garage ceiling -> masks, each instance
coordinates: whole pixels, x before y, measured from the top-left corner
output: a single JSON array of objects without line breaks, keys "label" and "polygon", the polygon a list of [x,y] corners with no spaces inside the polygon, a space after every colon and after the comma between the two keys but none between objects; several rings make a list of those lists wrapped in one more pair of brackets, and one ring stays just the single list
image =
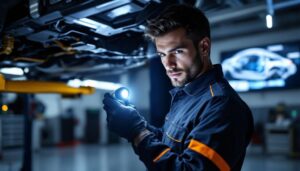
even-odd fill
[{"label": "garage ceiling", "polygon": [[[151,0],[49,0],[1,0],[0,5],[0,24],[1,36],[0,65],[1,71],[7,79],[46,80],[56,80],[65,81],[76,78],[83,79],[100,79],[104,76],[122,73],[129,69],[145,65],[150,58],[155,56],[152,46],[143,37],[146,19],[154,17],[166,6],[175,3],[184,3],[192,5],[205,11],[211,23],[212,29],[212,38],[216,40],[226,39],[230,37],[268,31],[265,25],[265,15],[270,12],[270,7],[265,0],[173,0],[169,1]],[[272,0],[272,5],[274,20],[273,30],[284,29],[300,25],[295,16],[299,16],[299,0],[283,1]],[[15,74],[9,74],[1,69],[11,69],[15,69]]]}]

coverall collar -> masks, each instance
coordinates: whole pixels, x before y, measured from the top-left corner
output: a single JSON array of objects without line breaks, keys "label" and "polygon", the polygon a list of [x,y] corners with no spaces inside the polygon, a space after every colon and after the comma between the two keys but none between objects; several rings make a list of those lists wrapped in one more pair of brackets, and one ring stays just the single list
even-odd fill
[{"label": "coverall collar", "polygon": [[191,82],[187,84],[183,87],[178,87],[174,88],[171,90],[170,91],[171,96],[174,97],[179,91],[183,91],[187,94],[191,96],[193,96],[203,91],[207,88],[208,88],[210,84],[214,83],[217,80],[221,78],[223,78],[223,74],[221,65],[219,64],[215,64],[212,69],[204,73],[197,78]]}]

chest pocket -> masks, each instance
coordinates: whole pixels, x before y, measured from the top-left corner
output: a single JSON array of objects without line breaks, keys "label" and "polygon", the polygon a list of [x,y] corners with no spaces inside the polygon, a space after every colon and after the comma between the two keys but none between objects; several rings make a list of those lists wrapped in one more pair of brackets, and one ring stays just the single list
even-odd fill
[{"label": "chest pocket", "polygon": [[187,132],[185,128],[182,127],[177,124],[171,123],[166,132],[165,133],[165,140],[168,146],[169,145],[172,149],[173,150],[177,152],[182,152],[184,146],[184,142],[186,135]]}]

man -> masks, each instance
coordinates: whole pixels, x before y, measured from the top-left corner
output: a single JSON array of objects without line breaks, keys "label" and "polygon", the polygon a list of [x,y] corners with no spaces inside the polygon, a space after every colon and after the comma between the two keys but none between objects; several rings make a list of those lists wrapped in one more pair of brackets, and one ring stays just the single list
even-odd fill
[{"label": "man", "polygon": [[103,101],[105,111],[106,109],[109,129],[133,143],[133,147],[136,153],[144,163],[149,170],[162,171],[204,170],[209,171],[219,170],[224,171],[231,171],[241,170],[246,151],[246,148],[250,141],[253,129],[253,122],[252,115],[248,107],[240,98],[223,77],[222,69],[220,65],[212,65],[210,59],[210,30],[208,21],[202,12],[197,9],[183,5],[174,5],[165,10],[158,18],[150,21],[146,34],[149,37],[154,41],[159,56],[174,87],[170,92],[172,96],[171,106],[170,110],[165,119],[164,125],[162,129],[155,128],[146,122],[134,108],[124,105],[107,93]]}]

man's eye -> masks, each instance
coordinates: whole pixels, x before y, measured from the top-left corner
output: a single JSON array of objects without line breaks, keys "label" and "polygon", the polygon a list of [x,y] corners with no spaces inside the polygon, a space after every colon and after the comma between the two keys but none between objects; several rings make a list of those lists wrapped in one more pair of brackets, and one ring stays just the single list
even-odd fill
[{"label": "man's eye", "polygon": [[179,54],[184,53],[182,52],[184,51],[179,49],[175,51],[175,54]]},{"label": "man's eye", "polygon": [[160,57],[162,57],[166,56],[166,55],[162,53],[158,53],[156,54]]}]

